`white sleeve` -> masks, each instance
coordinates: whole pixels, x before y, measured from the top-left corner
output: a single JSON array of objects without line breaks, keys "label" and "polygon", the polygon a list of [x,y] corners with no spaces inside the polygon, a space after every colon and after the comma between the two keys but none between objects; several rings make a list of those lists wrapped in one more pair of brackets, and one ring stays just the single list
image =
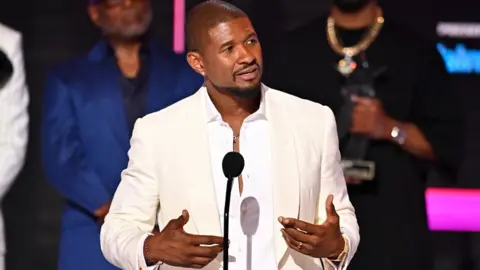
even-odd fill
[{"label": "white sleeve", "polygon": [[2,42],[11,42],[13,45],[11,50],[5,50],[5,53],[12,63],[14,71],[10,79],[0,91],[0,198],[3,198],[23,166],[24,162],[28,138],[28,125],[29,121],[28,110],[29,96],[25,78],[24,61],[22,49],[22,39],[20,33],[15,33],[10,40],[6,37]]},{"label": "white sleeve", "polygon": [[102,251],[105,257],[109,262],[122,269],[129,270],[135,270],[139,269],[139,245],[143,245],[146,235],[153,230],[159,205],[158,190],[158,183],[154,176],[153,167],[154,154],[150,144],[148,143],[154,141],[149,139],[149,129],[144,119],[138,119],[135,125],[131,141],[131,147],[128,154],[129,158],[128,166],[122,173],[120,183],[113,198],[110,210],[101,229],[100,239]]},{"label": "white sleeve", "polygon": [[339,143],[336,124],[334,115],[330,108],[322,106],[324,111],[322,115],[324,115],[325,131],[323,150],[323,155],[321,167],[321,181],[323,188],[321,188],[318,204],[318,211],[317,216],[320,223],[326,219],[325,201],[331,193],[334,197],[333,203],[340,220],[340,225],[342,233],[348,240],[348,251],[342,262],[338,263],[334,263],[324,258],[325,262],[334,269],[346,269],[357,250],[360,241],[359,228],[356,217],[354,208],[349,199],[346,183],[340,162],[341,158],[339,148]]}]

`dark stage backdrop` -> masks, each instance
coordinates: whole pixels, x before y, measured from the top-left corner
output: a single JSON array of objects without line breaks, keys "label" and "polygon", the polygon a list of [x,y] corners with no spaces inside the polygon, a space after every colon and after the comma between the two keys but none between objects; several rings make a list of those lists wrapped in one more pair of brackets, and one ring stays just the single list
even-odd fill
[{"label": "dark stage backdrop", "polygon": [[[7,266],[8,270],[27,269],[56,269],[56,258],[58,250],[58,236],[63,201],[59,196],[45,181],[41,165],[39,143],[39,123],[42,105],[42,97],[45,71],[54,64],[86,51],[96,40],[99,35],[89,22],[86,13],[85,1],[79,0],[72,1],[58,0],[41,1],[35,0],[11,1],[0,9],[0,21],[23,32],[27,74],[31,97],[30,112],[31,117],[30,140],[26,165],[20,176],[3,203],[8,243]],[[252,17],[262,39],[268,39],[267,34],[277,34],[284,30],[297,27],[326,12],[329,3],[325,1],[310,0],[233,0],[231,2],[245,9]],[[475,0],[437,1],[434,9],[432,0],[409,0],[397,1],[381,0],[386,10],[386,14],[398,19],[434,38],[436,23],[439,19],[449,21],[473,21],[480,6]],[[473,186],[477,184],[480,169],[473,166],[475,160],[480,158],[479,144],[473,139],[480,137],[480,125],[473,125],[480,106],[476,105],[480,99],[480,95],[477,91],[480,85],[480,79],[473,75],[458,75],[456,79],[456,88],[451,91],[461,91],[466,97],[464,107],[469,110],[472,148],[468,155],[463,175],[466,182]],[[154,29],[160,40],[168,44],[172,42],[172,0],[153,1],[155,13]],[[478,42],[469,40],[468,46],[480,48]],[[187,7],[202,1],[194,0],[187,0]],[[451,47],[457,40],[444,41]]]}]

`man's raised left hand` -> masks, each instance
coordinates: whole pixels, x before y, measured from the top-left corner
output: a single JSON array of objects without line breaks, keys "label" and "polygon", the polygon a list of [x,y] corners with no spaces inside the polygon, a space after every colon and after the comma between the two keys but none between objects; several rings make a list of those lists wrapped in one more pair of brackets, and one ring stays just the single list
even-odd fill
[{"label": "man's raised left hand", "polygon": [[326,208],[327,218],[323,224],[313,224],[292,218],[279,217],[279,221],[284,227],[282,233],[289,247],[294,250],[303,254],[316,258],[337,258],[343,251],[345,244],[345,240],[342,236],[339,223],[339,217],[333,204],[333,195],[328,195],[326,202]]}]

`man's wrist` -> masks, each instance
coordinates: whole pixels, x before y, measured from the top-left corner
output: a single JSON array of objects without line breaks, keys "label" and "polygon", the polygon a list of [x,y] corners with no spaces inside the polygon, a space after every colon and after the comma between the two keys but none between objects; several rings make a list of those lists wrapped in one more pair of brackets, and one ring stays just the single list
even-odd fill
[{"label": "man's wrist", "polygon": [[345,240],[343,236],[340,236],[335,242],[335,248],[331,255],[327,258],[331,259],[335,259],[343,252],[345,245]]},{"label": "man's wrist", "polygon": [[397,128],[401,128],[402,126],[402,124],[398,121],[392,118],[388,117],[385,118],[387,119],[383,122],[383,126],[382,139],[386,140],[393,141],[395,142],[394,138],[392,135],[392,130],[397,127]]},{"label": "man's wrist", "polygon": [[332,261],[341,261],[345,255],[348,251],[348,242],[345,236],[343,234],[336,242],[334,252],[330,255],[332,256],[328,256],[328,259]]},{"label": "man's wrist", "polygon": [[147,266],[151,266],[157,264],[161,261],[159,258],[154,258],[152,255],[151,251],[153,250],[155,238],[155,235],[148,235],[144,242],[143,251],[145,261],[147,265]]}]

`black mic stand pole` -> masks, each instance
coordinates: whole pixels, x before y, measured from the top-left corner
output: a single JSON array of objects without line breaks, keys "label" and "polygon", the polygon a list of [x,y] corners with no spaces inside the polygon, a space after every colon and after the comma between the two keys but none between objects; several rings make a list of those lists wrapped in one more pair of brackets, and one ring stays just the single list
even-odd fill
[{"label": "black mic stand pole", "polygon": [[223,252],[223,268],[224,270],[228,270],[229,258],[229,251],[228,253],[229,247],[229,219],[230,205],[231,195],[233,183],[233,177],[228,177],[226,192],[224,211],[224,221],[223,228],[224,234],[223,245],[224,243]]}]

